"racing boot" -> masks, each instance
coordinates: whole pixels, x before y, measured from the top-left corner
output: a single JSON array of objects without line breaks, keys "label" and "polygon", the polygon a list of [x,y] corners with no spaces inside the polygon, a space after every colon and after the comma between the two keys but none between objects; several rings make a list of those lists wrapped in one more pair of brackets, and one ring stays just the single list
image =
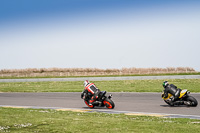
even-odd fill
[{"label": "racing boot", "polygon": [[189,101],[184,101],[184,104],[188,106],[192,105],[191,104],[191,102]]},{"label": "racing boot", "polygon": [[185,103],[182,101],[176,101],[175,100],[174,105],[183,105]]},{"label": "racing boot", "polygon": [[96,106],[100,105],[99,104],[99,102],[98,101],[94,101],[92,104]]},{"label": "racing boot", "polygon": [[98,103],[100,102],[96,101],[96,98],[92,97],[91,101],[90,99],[89,102],[90,107],[92,105],[96,106],[100,104]]},{"label": "racing boot", "polygon": [[99,102],[97,101],[93,101],[95,102],[89,103],[90,107],[91,105],[98,106],[99,104]]}]

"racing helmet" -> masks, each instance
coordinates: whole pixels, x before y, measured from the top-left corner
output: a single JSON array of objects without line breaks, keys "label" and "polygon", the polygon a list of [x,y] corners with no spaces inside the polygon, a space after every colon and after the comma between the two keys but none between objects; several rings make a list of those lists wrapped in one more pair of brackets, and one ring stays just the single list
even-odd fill
[{"label": "racing helmet", "polygon": [[87,80],[85,80],[84,83],[84,87],[86,87],[90,82]]},{"label": "racing helmet", "polygon": [[167,85],[169,85],[168,81],[164,81],[163,83],[163,87],[166,88]]}]

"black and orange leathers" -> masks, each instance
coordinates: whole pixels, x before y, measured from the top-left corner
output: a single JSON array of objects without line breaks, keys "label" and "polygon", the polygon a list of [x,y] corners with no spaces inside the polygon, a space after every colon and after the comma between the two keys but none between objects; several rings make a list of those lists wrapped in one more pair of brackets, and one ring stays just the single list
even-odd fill
[{"label": "black and orange leathers", "polygon": [[97,99],[100,92],[100,91],[96,86],[94,83],[89,83],[85,88],[83,92],[84,93],[88,94],[89,92],[92,96],[91,99],[89,101],[92,105],[96,100]]}]

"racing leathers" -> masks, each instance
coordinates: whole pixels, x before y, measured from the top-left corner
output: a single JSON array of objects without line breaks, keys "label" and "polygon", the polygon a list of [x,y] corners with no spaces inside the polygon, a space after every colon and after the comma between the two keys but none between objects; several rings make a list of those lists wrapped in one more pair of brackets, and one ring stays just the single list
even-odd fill
[{"label": "racing leathers", "polygon": [[167,101],[172,105],[179,105],[184,103],[181,101],[176,101],[178,100],[180,95],[181,89],[177,88],[178,87],[172,84],[169,84],[165,87],[164,92],[164,98],[167,98],[168,97],[168,93],[172,94],[173,96]]},{"label": "racing leathers", "polygon": [[94,83],[90,83],[86,85],[84,91],[82,93],[81,98],[84,98],[84,94],[89,95],[91,95],[91,99],[89,101],[89,105],[91,105],[95,104],[95,102],[97,99],[99,95],[100,91],[96,86]]}]

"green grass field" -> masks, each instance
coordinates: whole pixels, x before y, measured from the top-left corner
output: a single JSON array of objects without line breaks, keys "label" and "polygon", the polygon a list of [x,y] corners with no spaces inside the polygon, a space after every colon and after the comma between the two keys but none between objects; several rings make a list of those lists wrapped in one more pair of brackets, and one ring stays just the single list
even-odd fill
[{"label": "green grass field", "polygon": [[189,133],[187,132],[195,133],[199,132],[200,120],[185,119],[181,118],[177,119],[171,118],[164,118],[148,116],[131,116],[123,114],[117,114],[97,113],[93,112],[93,113],[69,112],[52,110],[36,109],[24,109],[4,108],[0,108],[0,132],[11,132],[16,133],[20,132],[21,133],[38,132],[51,133],[55,132],[62,133],[83,133],[81,132],[93,133],[97,132],[98,133],[114,133],[112,132],[119,133],[160,133],[164,132],[165,133]]},{"label": "green grass field", "polygon": [[[82,81],[68,81],[66,82],[14,82],[10,83],[6,82],[0,83],[0,92],[80,92],[84,89]],[[162,92],[163,88],[161,83],[165,80],[124,80],[120,81],[95,81],[96,86],[101,90],[105,90],[109,92]],[[175,84],[178,87],[182,89],[187,89],[192,92],[200,92],[200,79],[169,79],[171,80],[165,79],[168,80],[170,84],[171,83]]]}]

